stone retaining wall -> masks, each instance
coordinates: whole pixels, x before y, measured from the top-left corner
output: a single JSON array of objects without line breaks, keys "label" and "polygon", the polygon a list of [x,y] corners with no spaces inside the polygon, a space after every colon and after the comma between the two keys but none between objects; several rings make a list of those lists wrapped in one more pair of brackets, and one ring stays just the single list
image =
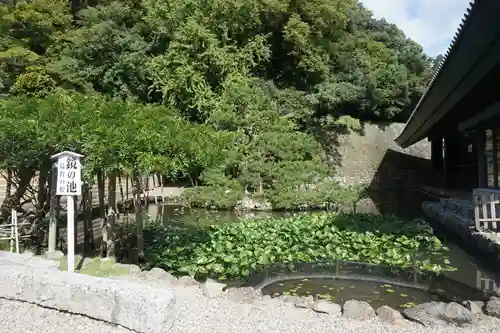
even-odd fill
[{"label": "stone retaining wall", "polygon": [[[462,239],[468,246],[481,252],[495,260],[497,264],[500,264],[500,236],[494,233],[482,232],[475,231],[475,222],[470,218],[472,213],[470,208],[466,205],[461,208],[454,205],[449,200],[440,202],[422,202],[422,208],[427,216],[440,223],[448,230]],[[451,208],[456,206],[456,210]]]},{"label": "stone retaining wall", "polygon": [[0,298],[32,303],[37,305],[80,315],[122,326],[128,329],[143,333],[166,333],[173,324],[175,312],[175,296],[172,290],[164,288],[156,288],[143,284],[127,281],[96,277],[75,273],[62,272],[53,261],[0,251]]}]

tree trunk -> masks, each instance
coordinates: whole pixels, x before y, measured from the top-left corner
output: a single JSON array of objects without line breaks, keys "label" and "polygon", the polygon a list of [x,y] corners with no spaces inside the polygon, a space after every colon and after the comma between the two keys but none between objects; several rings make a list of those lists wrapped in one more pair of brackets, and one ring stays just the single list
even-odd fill
[{"label": "tree trunk", "polygon": [[19,181],[13,194],[7,195],[4,200],[1,207],[1,220],[5,221],[10,217],[11,213],[11,209],[18,209],[20,205],[20,202],[30,185],[31,180],[35,174],[35,169],[20,168],[18,173]]},{"label": "tree trunk", "polygon": [[51,169],[50,165],[48,166],[44,165],[39,172],[36,200],[35,215],[34,223],[32,229],[36,234],[38,239],[37,246],[41,247],[46,240],[46,236],[45,231],[41,226],[41,222],[46,216],[49,206],[46,202],[48,188],[47,183]]},{"label": "tree trunk", "polygon": [[[122,205],[122,209],[126,208],[125,207],[125,199],[123,186],[122,181],[121,175],[122,174],[118,173],[118,180],[120,191],[120,196]],[[117,209],[117,214],[119,214],[119,212]]]},{"label": "tree trunk", "polygon": [[98,192],[99,200],[99,213],[101,220],[101,226],[102,236],[100,252],[100,257],[105,257],[107,250],[106,250],[108,238],[107,231],[107,220],[105,202],[105,181],[104,174],[100,169],[97,173]]},{"label": "tree trunk", "polygon": [[91,185],[85,183],[83,187],[83,193],[82,191],[83,201],[83,207],[84,213],[83,211],[84,227],[84,255],[91,255],[95,250],[95,245],[93,229],[92,210],[92,196]]},{"label": "tree trunk", "polygon": [[108,203],[107,226],[107,257],[111,258],[115,257],[116,253],[116,205],[116,172],[109,172],[108,185]]},{"label": "tree trunk", "polygon": [[134,209],[136,221],[137,247],[137,253],[139,262],[143,261],[145,257],[144,248],[143,223],[140,197],[141,191],[142,193],[141,186],[141,180],[138,173],[135,169],[132,174],[133,192],[133,197]]},{"label": "tree trunk", "polygon": [[7,169],[6,187],[6,197],[11,196],[12,190],[12,178],[13,176],[12,169],[10,168]]}]

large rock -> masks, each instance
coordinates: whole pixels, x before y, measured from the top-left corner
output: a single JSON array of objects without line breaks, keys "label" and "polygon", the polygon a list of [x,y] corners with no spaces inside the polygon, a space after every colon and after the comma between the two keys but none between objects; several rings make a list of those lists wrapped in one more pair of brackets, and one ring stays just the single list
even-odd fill
[{"label": "large rock", "polygon": [[64,257],[64,253],[58,250],[54,251],[47,251],[44,256],[46,260],[52,260],[57,261],[63,258]]},{"label": "large rock", "polygon": [[408,323],[403,317],[401,313],[397,311],[386,305],[380,307],[376,310],[376,314],[378,315],[381,320],[392,325],[399,326],[406,326]]},{"label": "large rock", "polygon": [[52,269],[59,270],[60,266],[60,263],[56,261],[44,259],[45,258],[34,256],[32,252],[27,251],[22,254],[13,253],[4,251],[0,251],[0,264],[8,264],[21,265],[34,266],[42,268]]},{"label": "large rock", "polygon": [[474,315],[478,316],[483,314],[483,310],[482,309],[484,305],[484,302],[480,301],[471,301],[469,300],[464,302],[464,306]]},{"label": "large rock", "polygon": [[193,277],[189,276],[182,276],[178,278],[177,281],[176,285],[181,286],[195,286],[199,285],[198,281],[196,281]]},{"label": "large rock", "polygon": [[176,277],[162,269],[157,267],[156,267],[148,271],[140,272],[144,274],[143,278],[146,282],[163,283],[169,285],[175,285],[177,281]]},{"label": "large rock", "polygon": [[238,302],[252,302],[258,299],[262,296],[261,292],[251,287],[243,287],[239,288],[230,288],[226,290],[226,293],[230,299],[231,299]]},{"label": "large rock", "polygon": [[330,302],[326,300],[318,300],[313,304],[312,308],[315,312],[324,313],[336,316],[340,316],[342,313],[342,309],[340,305],[335,303]]},{"label": "large rock", "polygon": [[129,275],[137,275],[141,273],[141,270],[139,266],[132,264],[128,264],[116,263],[112,265],[112,270],[118,270],[118,271],[122,269],[127,270]]},{"label": "large rock", "polygon": [[313,296],[300,296],[302,297],[297,297],[294,303],[295,307],[302,308],[312,308],[314,304],[314,301]]},{"label": "large rock", "polygon": [[269,211],[273,209],[271,203],[268,202],[264,200],[257,200],[246,197],[241,200],[238,201],[235,207],[235,210],[240,211]]},{"label": "large rock", "polygon": [[207,297],[210,298],[214,298],[220,296],[223,292],[226,285],[222,283],[220,283],[211,279],[207,279],[203,285],[201,286],[203,294]]},{"label": "large rock", "polygon": [[498,318],[500,318],[500,298],[496,297],[492,297],[486,304],[485,309],[485,313],[491,316]]},{"label": "large rock", "polygon": [[76,273],[63,272],[25,265],[8,264],[0,262],[0,297],[33,303],[38,305],[85,316],[121,326],[138,332],[157,333],[165,332],[173,325],[174,315],[175,296],[171,290],[154,288],[147,285],[134,283],[128,281],[94,277]]},{"label": "large rock", "polygon": [[375,315],[375,311],[369,303],[363,301],[351,300],[345,301],[343,314],[346,318],[358,320],[366,320],[370,318]]},{"label": "large rock", "polygon": [[282,303],[289,304],[295,304],[298,298],[298,296],[294,295],[280,295],[280,296],[276,298],[279,299]]},{"label": "large rock", "polygon": [[426,326],[430,326],[454,324],[460,326],[477,322],[477,317],[472,314],[468,309],[456,303],[432,302],[421,304],[413,308],[403,310],[403,315],[409,319],[420,323]]}]

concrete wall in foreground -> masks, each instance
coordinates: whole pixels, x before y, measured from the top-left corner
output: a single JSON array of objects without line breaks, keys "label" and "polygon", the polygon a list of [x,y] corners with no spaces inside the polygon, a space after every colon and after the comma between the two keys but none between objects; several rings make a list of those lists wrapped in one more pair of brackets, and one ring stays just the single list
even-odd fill
[{"label": "concrete wall in foreground", "polygon": [[143,284],[121,280],[94,277],[82,274],[63,272],[58,269],[58,263],[36,257],[16,254],[0,251],[0,298],[32,303],[42,306],[85,316],[118,325],[142,333],[166,333],[173,324],[175,313],[175,295],[171,289],[156,288]]}]

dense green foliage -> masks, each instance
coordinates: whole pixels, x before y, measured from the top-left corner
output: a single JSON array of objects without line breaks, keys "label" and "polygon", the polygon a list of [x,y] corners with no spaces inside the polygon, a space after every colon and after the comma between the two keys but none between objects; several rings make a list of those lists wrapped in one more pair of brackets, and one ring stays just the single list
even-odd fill
[{"label": "dense green foliage", "polygon": [[[406,107],[419,97],[431,73],[433,60],[424,55],[420,46],[407,38],[396,26],[374,18],[357,0],[253,1],[244,0],[188,1],[131,0],[119,1],[102,0],[87,2],[52,0],[33,0],[0,4],[0,93],[14,95],[1,106],[9,129],[2,134],[0,148],[17,147],[18,155],[2,156],[1,167],[17,168],[27,163],[25,156],[33,157],[29,163],[41,165],[54,150],[69,148],[85,153],[92,172],[98,165],[105,170],[140,169],[145,172],[153,170],[162,172],[172,179],[186,179],[202,187],[187,194],[190,203],[202,206],[232,207],[244,194],[269,200],[277,209],[311,205],[307,198],[316,206],[337,187],[323,186],[324,192],[303,193],[304,184],[316,183],[332,173],[332,165],[340,162],[333,146],[337,135],[362,128],[359,120],[392,120],[402,116]],[[70,94],[60,93],[58,89],[77,90],[87,97]],[[36,108],[53,108],[52,113],[46,110],[36,117]],[[64,117],[55,110],[69,106]],[[50,122],[37,127],[31,121]],[[78,127],[77,131],[69,135],[69,128]],[[66,124],[50,123],[53,118]]]},{"label": "dense green foliage", "polygon": [[233,139],[233,134],[221,131],[215,131],[212,127],[204,125],[194,125],[179,117],[166,107],[125,102],[118,99],[106,99],[97,94],[85,95],[63,91],[49,95],[43,99],[33,99],[26,97],[16,97],[4,100],[0,105],[0,169],[13,168],[32,172],[51,165],[50,156],[65,149],[77,150],[85,155],[85,170],[87,176],[95,174],[97,169],[128,171],[138,167],[147,171],[159,169],[168,176],[175,176],[192,168],[200,168],[196,160],[190,156],[205,154],[205,160],[217,161],[223,158],[223,151],[219,146],[227,146]]},{"label": "dense green foliage", "polygon": [[414,266],[427,270],[439,271],[443,269],[450,269],[448,261],[445,256],[446,249],[428,226],[420,221],[406,221],[386,216],[365,215],[325,214],[302,214],[286,218],[271,218],[261,221],[245,221],[240,223],[222,224],[202,228],[195,232],[170,225],[150,224],[145,231],[148,260],[152,265],[162,267],[175,272],[216,276],[222,279],[243,277],[270,264],[280,263],[284,264],[298,262],[328,262],[336,259],[399,266]]}]

